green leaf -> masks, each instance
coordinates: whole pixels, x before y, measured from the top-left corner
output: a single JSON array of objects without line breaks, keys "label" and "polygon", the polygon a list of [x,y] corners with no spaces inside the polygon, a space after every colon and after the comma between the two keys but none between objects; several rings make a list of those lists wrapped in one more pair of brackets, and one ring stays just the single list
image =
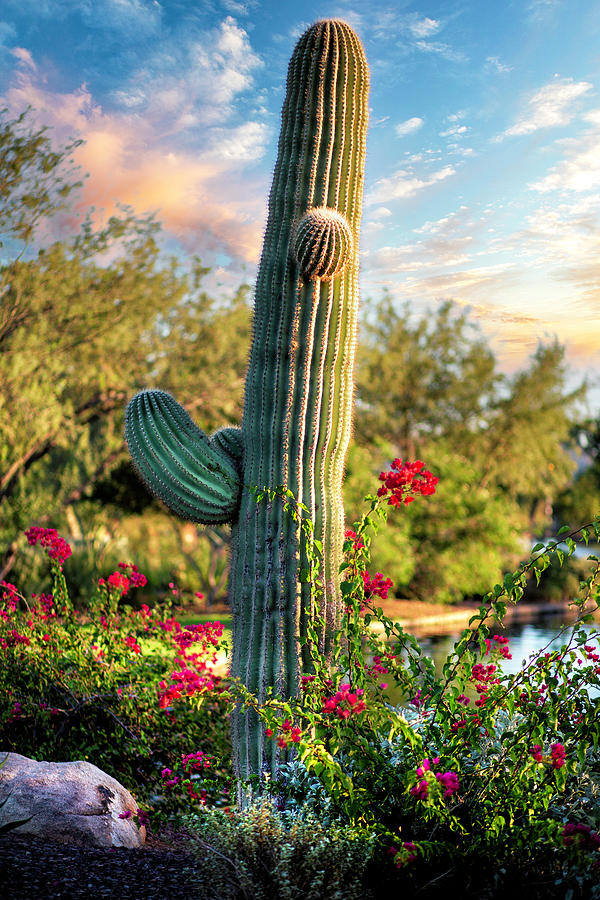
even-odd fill
[{"label": "green leaf", "polygon": [[532,553],[535,553],[543,549],[545,545],[541,542],[539,542],[532,548]]}]

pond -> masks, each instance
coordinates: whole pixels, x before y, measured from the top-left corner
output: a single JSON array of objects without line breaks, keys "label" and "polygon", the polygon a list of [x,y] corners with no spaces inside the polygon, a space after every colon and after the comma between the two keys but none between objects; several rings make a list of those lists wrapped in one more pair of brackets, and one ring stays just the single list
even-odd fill
[{"label": "pond", "polygon": [[[557,648],[569,641],[570,627],[560,635],[561,626],[565,624],[565,614],[540,617],[538,621],[510,624],[503,628],[491,625],[490,633],[502,634],[509,638],[509,648],[513,659],[502,661],[502,671],[507,674],[517,674],[531,655],[541,650]],[[434,661],[438,674],[461,634],[461,629],[457,628],[454,633],[418,638],[421,649]],[[392,702],[397,703],[405,702],[402,692],[391,684],[387,692]],[[586,630],[596,632],[600,631],[600,626],[597,622],[592,625],[581,626]],[[590,696],[600,696],[600,689],[590,690]]]}]

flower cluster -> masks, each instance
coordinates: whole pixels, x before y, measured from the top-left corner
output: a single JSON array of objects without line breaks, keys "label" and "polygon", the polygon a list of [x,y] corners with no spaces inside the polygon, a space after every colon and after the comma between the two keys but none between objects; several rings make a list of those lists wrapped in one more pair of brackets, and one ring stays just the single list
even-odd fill
[{"label": "flower cluster", "polygon": [[122,813],[120,813],[118,817],[121,819],[134,819],[137,823],[139,827],[145,826],[149,826],[149,814],[141,809],[137,809],[134,814],[131,810],[127,810]]},{"label": "flower cluster", "polygon": [[383,599],[387,598],[389,590],[393,587],[393,583],[390,578],[384,579],[382,573],[376,573],[372,579],[365,569],[362,573],[364,588],[364,593],[365,599],[369,600],[375,596],[378,596]]},{"label": "flower cluster", "polygon": [[[550,756],[548,760],[554,769],[562,768],[565,764],[566,758],[566,752],[563,744],[559,742],[556,742],[550,745]],[[543,749],[539,744],[534,744],[530,750],[530,754],[535,761],[542,764],[545,760]]]},{"label": "flower cluster", "polygon": [[[597,664],[594,668],[595,675],[600,675],[600,655],[592,645],[586,644],[582,649],[583,657],[589,661]],[[578,664],[582,664],[583,660],[577,659]]]},{"label": "flower cluster", "polygon": [[50,559],[57,562],[61,568],[66,559],[72,555],[72,551],[70,546],[63,538],[58,535],[56,529],[50,528],[32,527],[24,532],[30,546],[34,546],[39,544],[46,549],[47,554]]},{"label": "flower cluster", "polygon": [[322,712],[327,715],[334,715],[343,720],[350,718],[351,715],[357,715],[365,710],[366,705],[362,697],[364,690],[360,689],[352,691],[350,684],[346,683],[340,685],[335,694],[322,702]]},{"label": "flower cluster", "polygon": [[499,684],[500,680],[496,675],[497,669],[496,665],[492,664],[485,666],[481,663],[477,663],[472,666],[471,673],[471,679],[475,684],[475,688],[480,697],[475,701],[475,705],[479,707],[484,705],[488,697],[490,686],[495,684]]},{"label": "flower cluster", "polygon": [[485,639],[486,649],[486,656],[491,652],[495,651],[499,656],[508,660],[512,659],[512,655],[509,650],[508,646],[509,638],[503,635],[494,634],[491,640],[488,638]]},{"label": "flower cluster", "polygon": [[99,587],[106,587],[108,591],[114,589],[119,592],[121,596],[125,596],[128,592],[130,588],[142,587],[147,584],[147,577],[141,573],[136,565],[132,563],[126,563],[120,562],[117,567],[122,571],[115,570],[107,579],[101,577],[98,581]]},{"label": "flower cluster", "polygon": [[200,654],[195,654],[188,656],[180,656],[178,660],[180,668],[170,674],[169,681],[164,680],[159,683],[159,705],[161,709],[166,709],[172,706],[174,701],[215,689],[219,681],[219,677],[210,669],[206,660],[202,658]]},{"label": "flower cluster", "polygon": [[127,577],[131,588],[143,587],[147,585],[147,579],[145,575],[139,571],[138,567],[133,563],[119,562],[118,568],[127,573]]},{"label": "flower cluster", "polygon": [[184,789],[190,798],[205,804],[208,792],[203,788],[197,791],[199,772],[211,768],[214,760],[202,751],[198,751],[181,755],[183,775],[175,774],[170,767],[162,768],[161,775],[165,788],[172,788],[178,785]]},{"label": "flower cluster", "polygon": [[7,630],[4,637],[0,641],[0,646],[4,649],[18,645],[22,645],[29,646],[31,642],[28,636],[20,634],[16,629],[12,628]]},{"label": "flower cluster", "polygon": [[315,680],[315,675],[301,675],[301,691],[308,691]]},{"label": "flower cluster", "polygon": [[417,846],[412,842],[402,842],[401,849],[393,845],[388,849],[388,854],[393,856],[394,865],[399,869],[413,861],[417,858]]},{"label": "flower cluster", "polygon": [[[284,750],[287,747],[289,743],[299,743],[301,739],[301,735],[302,729],[297,726],[293,726],[293,723],[287,718],[280,726],[282,732],[277,739],[277,746]],[[274,734],[274,730],[270,728],[266,728],[265,733],[267,737],[272,737]]]},{"label": "flower cluster", "polygon": [[423,760],[420,766],[416,769],[417,783],[410,789],[409,793],[418,799],[423,801],[428,798],[430,789],[432,782],[426,778],[426,771],[435,774],[435,780],[440,786],[443,798],[447,799],[454,795],[459,789],[459,781],[457,773],[452,771],[440,772],[434,772],[440,761],[439,756],[430,760],[427,758]]},{"label": "flower cluster", "polygon": [[124,638],[125,645],[133,652],[137,654],[141,654],[141,648],[134,636],[128,636]]},{"label": "flower cluster", "polygon": [[345,531],[345,541],[352,541],[352,546],[351,548],[354,553],[358,553],[362,549],[365,547],[363,540],[357,536],[356,531],[349,529]]},{"label": "flower cluster", "polygon": [[566,823],[561,834],[564,846],[574,846],[578,849],[583,850],[600,850],[600,834],[592,830],[590,826],[584,823]]},{"label": "flower cluster", "polygon": [[189,774],[190,772],[211,768],[213,760],[213,758],[203,753],[203,751],[197,751],[189,754],[182,754],[182,764],[185,772]]},{"label": "flower cluster", "polygon": [[550,748],[551,752],[551,762],[554,769],[562,768],[565,764],[566,754],[564,746],[561,743],[557,742],[552,744]]},{"label": "flower cluster", "polygon": [[6,581],[1,581],[0,586],[3,590],[0,598],[4,602],[5,609],[0,610],[0,617],[7,621],[10,616],[10,614],[16,610],[19,602],[19,595],[16,586]]},{"label": "flower cluster", "polygon": [[408,504],[414,500],[414,495],[419,494],[424,496],[434,494],[438,483],[440,479],[427,470],[423,469],[424,463],[418,460],[413,463],[404,462],[400,459],[396,459],[392,462],[390,471],[380,473],[379,479],[382,483],[377,493],[377,497],[386,497],[389,493],[388,504],[397,507],[402,504]]},{"label": "flower cluster", "polygon": [[207,648],[209,644],[216,647],[221,639],[223,631],[222,623],[218,621],[201,623],[189,626],[184,630],[178,631],[173,637],[174,642],[182,649],[186,649],[194,643],[200,642],[203,648]]}]

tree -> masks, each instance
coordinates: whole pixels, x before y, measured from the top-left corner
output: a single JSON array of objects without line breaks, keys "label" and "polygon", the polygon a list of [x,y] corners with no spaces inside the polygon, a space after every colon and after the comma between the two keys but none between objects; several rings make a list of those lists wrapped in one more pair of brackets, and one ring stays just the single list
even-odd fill
[{"label": "tree", "polygon": [[408,303],[399,309],[387,293],[381,301],[367,309],[358,353],[356,432],[358,443],[368,444],[375,435],[390,442],[402,457],[414,457],[418,447],[427,439],[444,437],[464,443],[465,435],[484,424],[490,397],[495,396],[502,377],[497,370],[495,359],[483,336],[470,322],[465,312],[458,312],[452,303],[443,303],[433,315],[425,315],[414,323]]},{"label": "tree", "polygon": [[575,479],[559,496],[554,505],[554,513],[558,525],[568,524],[577,527],[586,522],[590,522],[600,514],[600,419],[589,418],[574,426],[572,434],[580,453],[578,469]]},{"label": "tree", "polygon": [[[445,302],[435,312],[414,320],[407,305],[398,311],[388,295],[370,309],[358,359],[355,439],[361,453],[350,458],[361,461],[362,481],[370,479],[371,493],[379,471],[396,456],[412,459],[419,457],[441,478],[437,491],[427,504],[408,507],[400,525],[395,516],[379,546],[388,542],[389,575],[402,595],[430,599],[455,600],[480,593],[522,554],[528,534],[538,533],[550,522],[553,498],[569,483],[574,467],[570,434],[586,386],[568,392],[563,348],[556,342],[538,346],[527,368],[510,377],[502,374],[482,333],[469,321],[468,314]],[[388,460],[382,459],[381,437],[387,442]],[[399,549],[405,530],[404,554]],[[407,578],[407,563],[413,573]]]},{"label": "tree", "polygon": [[95,226],[90,212],[75,235],[61,240],[50,238],[57,214],[67,208],[78,186],[70,160],[73,144],[55,151],[45,130],[27,129],[25,114],[14,121],[4,118],[0,127],[0,229],[12,257],[0,266],[0,415],[2,423],[0,457],[0,578],[7,573],[15,558],[19,535],[31,522],[57,521],[64,509],[92,495],[94,487],[127,459],[123,437],[123,413],[126,400],[138,389],[155,383],[172,390],[199,416],[204,427],[238,420],[250,318],[244,286],[238,291],[231,305],[220,308],[201,288],[206,270],[195,259],[186,271],[172,258],[165,260],[159,252],[157,222],[125,210],[102,227]]}]

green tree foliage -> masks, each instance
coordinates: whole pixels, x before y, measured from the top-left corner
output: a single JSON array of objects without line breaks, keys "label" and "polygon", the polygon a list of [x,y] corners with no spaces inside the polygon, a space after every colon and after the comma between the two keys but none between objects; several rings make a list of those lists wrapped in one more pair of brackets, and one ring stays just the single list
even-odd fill
[{"label": "green tree foliage", "polygon": [[[408,306],[397,308],[388,296],[371,308],[364,327],[358,361],[355,441],[359,448],[352,453],[347,502],[348,511],[358,510],[355,482],[374,484],[373,477],[396,456],[410,459],[421,458],[440,478],[438,492],[424,508],[408,510],[401,542],[391,527],[373,557],[373,563],[393,579],[400,594],[426,599],[453,600],[480,593],[524,552],[527,535],[539,532],[549,523],[553,499],[569,481],[575,465],[569,449],[570,434],[585,387],[568,392],[563,348],[556,342],[538,346],[526,369],[508,377],[499,372],[496,360],[482,333],[469,321],[468,314],[447,302],[433,314],[414,319]],[[381,437],[386,441],[387,458],[382,458]],[[403,554],[397,545],[403,543],[408,550]]]},{"label": "green tree foliage", "polygon": [[64,510],[90,498],[100,482],[113,477],[127,457],[123,436],[123,409],[127,398],[139,388],[158,385],[177,394],[208,431],[215,425],[239,420],[249,321],[246,287],[241,287],[230,306],[218,306],[201,287],[206,271],[196,259],[184,272],[175,259],[160,255],[157,224],[128,210],[97,227],[89,213],[75,235],[59,240],[57,215],[69,207],[78,183],[69,160],[74,144],[55,152],[47,132],[30,127],[26,115],[12,122],[4,116],[0,128],[0,228],[7,253],[0,266],[0,418],[2,422],[0,449],[0,573],[7,572],[14,561],[23,529],[33,523],[59,523]]},{"label": "green tree foliage", "polygon": [[555,516],[559,524],[581,523],[591,521],[600,511],[600,418],[588,420],[576,425],[573,431],[573,437],[582,454],[578,471],[574,481],[559,496],[554,505]]}]

